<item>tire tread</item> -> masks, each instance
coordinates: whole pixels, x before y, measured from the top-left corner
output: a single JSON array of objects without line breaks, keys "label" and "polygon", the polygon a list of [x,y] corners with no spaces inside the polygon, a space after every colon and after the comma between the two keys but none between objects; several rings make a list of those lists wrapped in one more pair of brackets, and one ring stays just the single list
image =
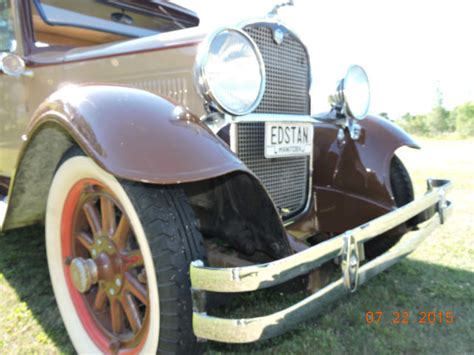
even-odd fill
[{"label": "tire tread", "polygon": [[153,256],[160,300],[160,332],[159,353],[188,354],[202,353],[202,344],[198,342],[194,335],[192,327],[192,301],[190,289],[189,266],[191,261],[199,259],[205,261],[205,249],[202,237],[197,227],[195,216],[186,196],[181,188],[173,186],[159,187],[127,181],[122,183],[139,215]]}]

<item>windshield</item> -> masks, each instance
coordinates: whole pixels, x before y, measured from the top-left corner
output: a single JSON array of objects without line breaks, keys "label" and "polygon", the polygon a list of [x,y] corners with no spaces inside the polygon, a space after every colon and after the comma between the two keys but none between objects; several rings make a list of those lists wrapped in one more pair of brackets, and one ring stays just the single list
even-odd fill
[{"label": "windshield", "polygon": [[115,34],[128,37],[143,37],[159,33],[197,26],[199,24],[199,20],[195,13],[167,1],[123,0],[83,0],[79,1],[61,0],[34,0],[37,9],[44,22],[50,25],[77,27]]}]

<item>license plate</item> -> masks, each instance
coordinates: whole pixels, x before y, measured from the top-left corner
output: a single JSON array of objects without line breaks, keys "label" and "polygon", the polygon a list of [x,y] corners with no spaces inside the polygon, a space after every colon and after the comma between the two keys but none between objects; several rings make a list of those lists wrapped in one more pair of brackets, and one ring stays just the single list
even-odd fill
[{"label": "license plate", "polygon": [[311,153],[313,144],[313,128],[312,124],[304,123],[287,123],[265,122],[265,158],[274,158],[300,156],[308,155]]}]

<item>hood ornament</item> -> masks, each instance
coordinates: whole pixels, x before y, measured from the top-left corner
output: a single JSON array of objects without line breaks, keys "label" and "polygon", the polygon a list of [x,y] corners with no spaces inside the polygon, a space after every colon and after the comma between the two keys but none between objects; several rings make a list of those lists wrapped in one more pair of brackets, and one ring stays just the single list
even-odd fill
[{"label": "hood ornament", "polygon": [[[290,6],[294,6],[294,0],[289,0],[289,1],[277,4],[268,14],[269,17],[274,17],[279,18],[279,10],[283,7]],[[278,28],[273,29],[273,39],[277,45],[281,45],[283,42],[285,38],[285,31],[278,27]],[[279,23],[279,19],[278,19],[278,23]]]},{"label": "hood ornament", "polygon": [[294,6],[294,0],[289,0],[289,1],[278,4],[268,13],[268,16],[273,17],[278,16],[278,11],[279,13],[280,8],[288,6]]}]

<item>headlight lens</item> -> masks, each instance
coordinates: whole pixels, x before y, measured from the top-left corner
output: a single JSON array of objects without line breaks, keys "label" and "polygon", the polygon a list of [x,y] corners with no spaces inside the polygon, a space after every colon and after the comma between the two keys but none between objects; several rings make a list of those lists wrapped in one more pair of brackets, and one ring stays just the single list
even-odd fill
[{"label": "headlight lens", "polygon": [[358,119],[362,119],[366,117],[368,113],[370,105],[370,89],[367,75],[363,68],[357,65],[354,65],[349,68],[344,80],[344,84],[343,93],[345,101],[347,114],[352,117]]},{"label": "headlight lens", "polygon": [[250,37],[240,30],[234,29],[223,29],[213,34],[200,50],[196,64],[196,72],[199,89],[206,101],[213,104],[219,110],[234,115],[245,115],[254,110],[260,102],[265,88],[265,73],[264,64],[260,53],[256,45]]}]

